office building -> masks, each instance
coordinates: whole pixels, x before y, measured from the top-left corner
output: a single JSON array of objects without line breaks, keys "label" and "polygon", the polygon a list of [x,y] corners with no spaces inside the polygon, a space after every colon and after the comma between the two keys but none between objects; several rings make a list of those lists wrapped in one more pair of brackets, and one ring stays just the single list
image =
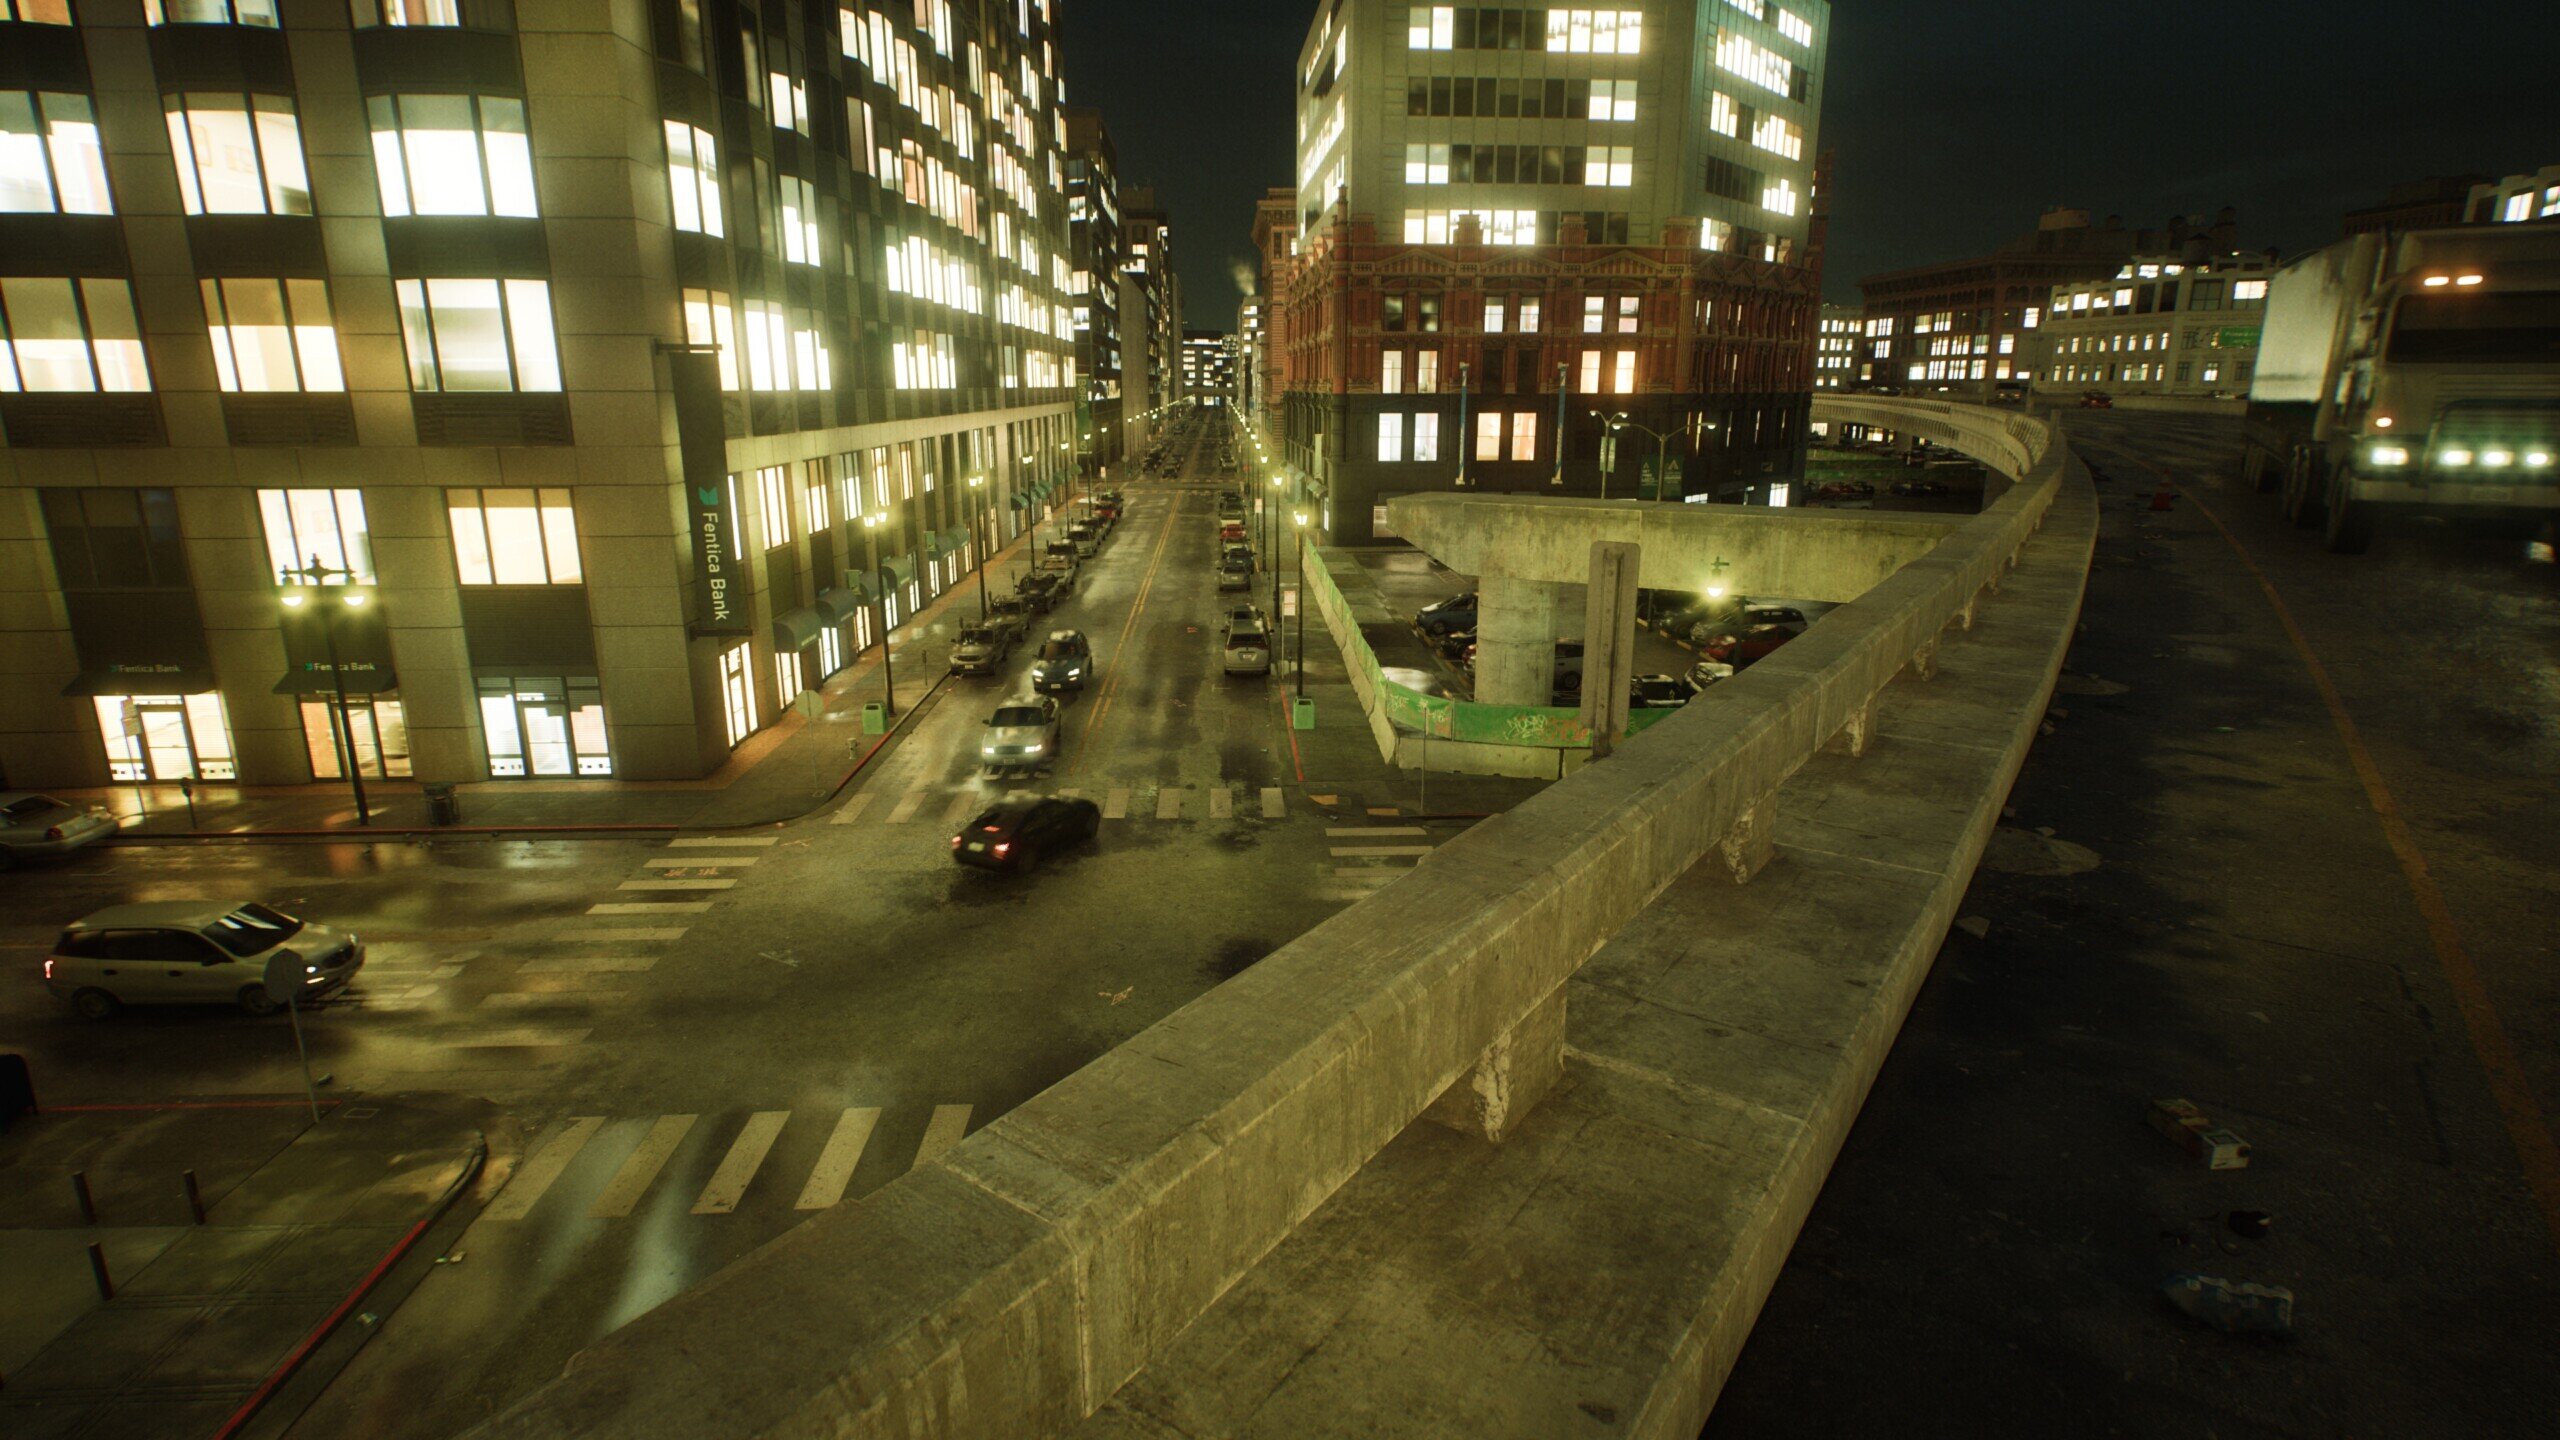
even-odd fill
[{"label": "office building", "polygon": [[2254,374],[2269,284],[2278,262],[2271,252],[2223,250],[2200,238],[2177,251],[2135,254],[2114,277],[2059,286],[2050,293],[2043,339],[2047,348],[2043,371],[2034,384],[2039,393],[2235,398],[2246,394]]},{"label": "office building", "polygon": [[1122,299],[1125,387],[1144,398],[1141,410],[1162,411],[1181,399],[1181,343],[1183,324],[1179,278],[1173,270],[1171,223],[1158,204],[1152,187],[1128,187],[1123,190],[1125,250]]},{"label": "office building", "polygon": [[1120,277],[1125,257],[1121,235],[1116,148],[1099,112],[1089,107],[1068,106],[1066,154],[1067,200],[1072,246],[1070,301],[1073,308],[1079,383],[1078,434],[1087,461],[1094,467],[1108,466],[1125,454],[1122,346],[1120,324]]},{"label": "office building", "polygon": [[1206,330],[1185,330],[1181,356],[1184,395],[1204,408],[1225,408],[1234,404],[1237,348],[1234,335]]},{"label": "office building", "polygon": [[79,5],[0,4],[0,131],[0,538],[16,561],[0,579],[0,773],[15,787],[177,780],[287,786],[346,773],[447,780],[702,777],[1019,526],[1070,462],[1076,376],[1061,108],[1049,2],[628,0],[610,7],[485,0],[143,0]]},{"label": "office building", "polygon": [[2467,192],[2464,215],[2472,223],[2515,223],[2560,217],[2560,165],[2549,165],[2529,173],[2510,175],[2496,182],[2482,181]]},{"label": "office building", "polygon": [[2113,216],[2093,227],[2089,211],[2058,207],[2045,212],[2035,230],[1981,256],[1909,268],[1861,279],[1871,383],[1882,388],[1987,399],[2000,390],[2025,391],[2043,355],[2039,326],[2051,292],[2058,285],[2113,276],[2142,239]]},{"label": "office building", "polygon": [[[1766,478],[1794,474],[1802,451],[1819,294],[1809,218],[1830,6],[1817,0],[1630,0],[1607,9],[1413,5],[1337,0],[1319,7],[1298,61],[1297,240],[1282,277],[1268,279],[1287,461],[1311,480],[1310,506],[1324,531],[1345,544],[1371,541],[1394,494],[1465,486],[1524,492],[1739,498]],[[1601,444],[1613,423],[1670,435],[1671,476],[1644,478],[1660,446]]]},{"label": "office building", "polygon": [[1814,365],[1814,384],[1818,390],[1842,390],[1862,382],[1871,372],[1871,366],[1864,360],[1866,327],[1865,313],[1861,307],[1826,304],[1821,307]]}]

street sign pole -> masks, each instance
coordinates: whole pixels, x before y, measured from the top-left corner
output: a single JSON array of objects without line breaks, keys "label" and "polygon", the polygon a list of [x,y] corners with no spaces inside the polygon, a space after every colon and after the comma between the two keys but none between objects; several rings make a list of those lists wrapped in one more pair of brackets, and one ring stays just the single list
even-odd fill
[{"label": "street sign pole", "polygon": [[317,1124],[320,1119],[304,1038],[299,1023],[298,1000],[310,971],[297,951],[281,948],[271,955],[266,965],[262,983],[270,998],[282,997],[287,1008],[312,1121]]}]

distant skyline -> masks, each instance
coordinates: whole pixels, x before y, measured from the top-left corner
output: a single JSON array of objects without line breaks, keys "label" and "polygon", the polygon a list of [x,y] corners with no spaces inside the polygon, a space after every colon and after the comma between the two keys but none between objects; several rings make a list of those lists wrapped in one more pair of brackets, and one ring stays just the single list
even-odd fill
[{"label": "distant skyline", "polygon": [[[2464,171],[2503,175],[2560,161],[2560,130],[2542,65],[2516,59],[2560,53],[2560,8],[2510,7],[2460,23],[2427,24],[2423,13],[2373,0],[2330,0],[2313,11],[2268,4],[2053,5],[2047,0],[1981,0],[1957,9],[1910,0],[1845,0],[1835,8],[1820,144],[1836,152],[1825,294],[1854,304],[1860,276],[1983,252],[2030,228],[2047,207],[2064,203],[2141,228],[2234,206],[2242,244],[2292,253],[2336,239],[2342,212],[2381,200],[2393,183]],[[1292,183],[1295,60],[1317,6],[1249,0],[1059,0],[1068,99],[1101,109],[1119,147],[1123,184],[1153,184],[1171,221],[1189,326],[1231,330],[1256,202],[1265,189]]]}]

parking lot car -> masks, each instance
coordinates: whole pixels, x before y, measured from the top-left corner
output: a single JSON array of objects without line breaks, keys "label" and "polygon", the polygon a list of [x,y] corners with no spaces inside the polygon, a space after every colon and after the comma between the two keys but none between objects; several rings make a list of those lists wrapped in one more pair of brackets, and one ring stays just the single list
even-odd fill
[{"label": "parking lot car", "polygon": [[1945,482],[1929,480],[1906,480],[1892,484],[1891,491],[1894,495],[1908,497],[1942,497],[1951,493],[1951,486]]},{"label": "parking lot car", "polygon": [[362,968],[366,951],[357,936],[306,922],[257,902],[176,901],[120,905],[97,911],[74,922],[60,934],[42,968],[46,986],[84,1018],[105,1019],[127,1004],[228,1003],[257,1016],[274,1012],[287,998],[269,994],[264,982],[269,956],[288,946],[304,959],[306,977],[300,1003],[320,999],[344,987]]},{"label": "parking lot car", "polygon": [[1809,623],[1802,612],[1793,606],[1746,604],[1737,611],[1729,611],[1704,619],[1692,626],[1686,637],[1691,644],[1703,647],[1721,637],[1736,633],[1743,628],[1758,625],[1794,626],[1798,632]]},{"label": "parking lot car", "polygon": [[1012,596],[998,595],[989,600],[985,624],[1004,633],[1009,644],[1018,642],[1028,633],[1031,605],[1027,599],[1017,594]]},{"label": "parking lot car", "polygon": [[1415,614],[1415,622],[1427,635],[1442,636],[1457,630],[1474,630],[1477,619],[1477,595],[1470,593],[1451,597],[1424,607]]},{"label": "parking lot car", "polygon": [[0,869],[70,852],[118,830],[117,822],[101,808],[78,808],[52,797],[30,792],[0,792]]},{"label": "parking lot car", "polygon": [[949,668],[953,675],[990,675],[997,672],[1010,651],[1013,641],[1011,633],[988,624],[970,624],[959,631],[950,655]]},{"label": "parking lot car", "polygon": [[1244,523],[1240,520],[1222,520],[1220,528],[1220,538],[1222,543],[1245,543],[1247,538]]},{"label": "parking lot car", "polygon": [[1102,536],[1100,528],[1092,523],[1079,523],[1069,528],[1068,539],[1079,559],[1093,557],[1098,551]]},{"label": "parking lot car", "polygon": [[2103,409],[2113,409],[2112,398],[2108,393],[2099,391],[2089,391],[2082,394],[2078,402],[2080,408]]},{"label": "parking lot car", "polygon": [[1011,700],[995,709],[986,721],[980,747],[983,766],[992,773],[1033,770],[1052,764],[1058,756],[1061,739],[1061,714],[1058,702],[1044,695]]},{"label": "parking lot car", "polygon": [[1074,630],[1058,630],[1048,636],[1031,668],[1031,679],[1035,689],[1043,693],[1082,688],[1092,674],[1095,664],[1090,644],[1082,632]]},{"label": "parking lot car", "polygon": [[1701,652],[1706,658],[1744,668],[1767,656],[1802,633],[1804,628],[1801,624],[1751,624],[1711,638],[1701,645]]},{"label": "parking lot car", "polygon": [[1090,800],[1046,797],[1027,797],[1003,801],[979,814],[951,838],[952,853],[956,863],[975,868],[1028,872],[1053,853],[1092,840],[1099,834],[1100,807]]},{"label": "parking lot car", "polygon": [[1031,613],[1044,612],[1055,608],[1072,588],[1072,579],[1050,571],[1033,571],[1017,582],[1016,595]]},{"label": "parking lot car", "polygon": [[1630,682],[1630,707],[1635,709],[1658,708],[1679,708],[1696,695],[1698,688],[1683,677],[1669,674],[1649,674],[1633,677]]},{"label": "parking lot car", "polygon": [[1252,587],[1253,571],[1249,560],[1231,554],[1221,562],[1218,574],[1218,589],[1223,592],[1248,590]]},{"label": "parking lot car", "polygon": [[1702,691],[1713,685],[1732,678],[1737,672],[1732,664],[1711,660],[1701,660],[1692,666],[1685,678],[1694,690]]},{"label": "parking lot car", "polygon": [[1223,641],[1223,668],[1227,675],[1267,675],[1272,667],[1272,657],[1268,637],[1258,625],[1231,628]]},{"label": "parking lot car", "polygon": [[1221,626],[1221,637],[1240,628],[1267,630],[1264,614],[1259,607],[1249,602],[1237,602],[1227,607],[1222,617]]}]

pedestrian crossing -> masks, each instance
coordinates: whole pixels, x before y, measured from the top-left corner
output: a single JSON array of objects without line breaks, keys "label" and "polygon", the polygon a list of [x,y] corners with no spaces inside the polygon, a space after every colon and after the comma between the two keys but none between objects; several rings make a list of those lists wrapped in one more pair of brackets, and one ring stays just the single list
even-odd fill
[{"label": "pedestrian crossing", "polygon": [[1319,899],[1353,902],[1369,898],[1421,864],[1453,831],[1437,832],[1424,826],[1400,822],[1391,812],[1366,823],[1326,826],[1326,857],[1316,876],[1316,893]]},{"label": "pedestrian crossing", "polygon": [[[1165,821],[1227,821],[1245,818],[1284,820],[1292,814],[1284,787],[1192,786],[1145,786],[1064,787],[1051,792],[1061,797],[1091,799],[1100,806],[1104,821],[1125,821],[1134,817]],[[996,800],[1035,792],[1017,789],[916,787],[900,791],[865,791],[852,794],[828,818],[829,825],[891,825],[936,824],[945,829],[956,827]],[[672,859],[651,864],[665,871],[685,870],[693,862]]]},{"label": "pedestrian crossing", "polygon": [[838,1110],[764,1109],[735,1115],[571,1116],[546,1128],[483,1212],[482,1219],[507,1225],[545,1219],[627,1219],[639,1213],[662,1216],[679,1204],[691,1216],[726,1216],[745,1208],[821,1211],[842,1202],[864,1162],[901,1172],[934,1161],[967,1135],[977,1111],[970,1104],[938,1104],[928,1107],[849,1106]]}]

